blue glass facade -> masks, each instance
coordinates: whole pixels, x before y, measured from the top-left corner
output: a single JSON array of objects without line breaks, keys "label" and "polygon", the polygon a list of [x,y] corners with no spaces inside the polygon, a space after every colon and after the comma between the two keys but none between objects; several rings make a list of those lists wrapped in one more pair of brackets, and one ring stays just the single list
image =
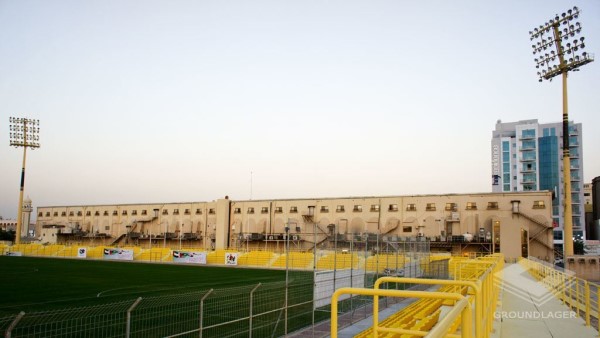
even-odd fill
[{"label": "blue glass facade", "polygon": [[[540,181],[539,184],[540,190],[548,190],[558,192],[559,190],[559,156],[559,140],[557,136],[545,136],[538,139],[539,150],[539,177]],[[558,207],[559,199],[555,198],[553,201],[553,214],[557,215]]]}]

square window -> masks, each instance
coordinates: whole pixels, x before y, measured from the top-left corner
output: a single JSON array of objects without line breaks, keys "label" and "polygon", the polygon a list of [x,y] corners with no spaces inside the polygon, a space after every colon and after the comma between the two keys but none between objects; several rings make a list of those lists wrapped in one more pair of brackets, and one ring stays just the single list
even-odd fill
[{"label": "square window", "polygon": [[269,213],[269,208],[267,207],[262,207],[261,210],[261,214],[265,214]]},{"label": "square window", "polygon": [[190,215],[190,209],[185,209],[184,212],[185,215]]},{"label": "square window", "polygon": [[114,216],[118,215],[118,211],[116,210],[114,210],[112,214]]},{"label": "square window", "polygon": [[412,232],[412,226],[403,226],[403,233],[408,233]]},{"label": "square window", "polygon": [[46,212],[46,217],[49,217],[50,216],[50,212]]},{"label": "square window", "polygon": [[95,215],[94,213],[95,216],[100,216],[100,215],[99,211],[95,211]]},{"label": "square window", "polygon": [[362,212],[362,205],[354,205],[353,212]]},{"label": "square window", "polygon": [[476,202],[467,202],[466,210],[477,210]]},{"label": "square window", "polygon": [[214,208],[210,208],[209,210],[209,214],[215,214],[215,209]]},{"label": "square window", "polygon": [[163,209],[162,215],[168,215],[168,210],[167,209]]},{"label": "square window", "polygon": [[43,212],[39,212],[38,215],[38,217],[43,217]]},{"label": "square window", "polygon": [[406,211],[414,211],[418,210],[416,208],[416,204],[407,204],[406,209]]},{"label": "square window", "polygon": [[396,204],[390,204],[388,208],[388,211],[393,212],[399,211],[398,210],[398,205]]},{"label": "square window", "polygon": [[104,216],[108,216],[109,215],[107,210],[105,210],[103,214]]},{"label": "square window", "polygon": [[436,207],[435,203],[427,203],[426,210],[427,211],[436,211]]},{"label": "square window", "polygon": [[456,211],[457,209],[457,204],[455,203],[446,203],[445,208],[446,211]]},{"label": "square window", "polygon": [[86,211],[86,216],[91,216],[91,211]]},{"label": "square window", "polygon": [[110,226],[105,226],[105,231],[106,231],[110,230]]},{"label": "square window", "polygon": [[490,210],[497,210],[498,208],[498,202],[488,202],[487,209]]},{"label": "square window", "polygon": [[275,207],[275,211],[273,212],[278,213],[283,213],[282,207]]},{"label": "square window", "polygon": [[537,201],[534,201],[533,208],[534,209],[545,209],[545,202],[541,200]]},{"label": "square window", "polygon": [[77,214],[77,216],[82,216],[83,215],[82,211],[78,211]]},{"label": "square window", "polygon": [[141,210],[141,215],[147,215],[147,210]]},{"label": "square window", "polygon": [[328,206],[321,206],[320,211],[322,213],[328,213],[329,211],[329,210]]},{"label": "square window", "polygon": [[132,210],[132,214],[131,212],[132,215],[137,215],[137,210]]},{"label": "square window", "polygon": [[62,217],[66,216],[66,212],[61,212],[61,216],[64,216]]},{"label": "square window", "polygon": [[248,214],[254,214],[254,209],[253,207],[249,207],[247,211]]},{"label": "square window", "polygon": [[54,212],[53,215],[54,217],[58,217],[58,212]]},{"label": "square window", "polygon": [[370,210],[372,212],[378,212],[380,210],[380,206],[378,205],[371,205]]},{"label": "square window", "polygon": [[336,212],[344,212],[345,210],[344,206],[342,205],[338,205],[336,208]]},{"label": "square window", "polygon": [[241,208],[234,208],[234,214],[240,214],[241,212]]},{"label": "square window", "polygon": [[179,215],[179,209],[174,209],[173,211],[173,215]]},{"label": "square window", "polygon": [[[72,211],[70,211],[69,214],[69,216],[74,216],[74,212]],[[63,216],[65,216],[64,213],[63,211]]]},{"label": "square window", "polygon": [[122,213],[122,215],[127,215],[127,213],[128,215],[127,210],[123,210]]},{"label": "square window", "polygon": [[195,215],[201,215],[202,214],[202,210],[198,208],[197,208],[195,213],[197,214]]},{"label": "square window", "polygon": [[290,206],[290,213],[297,213],[298,211],[296,206],[292,206],[291,208]]}]

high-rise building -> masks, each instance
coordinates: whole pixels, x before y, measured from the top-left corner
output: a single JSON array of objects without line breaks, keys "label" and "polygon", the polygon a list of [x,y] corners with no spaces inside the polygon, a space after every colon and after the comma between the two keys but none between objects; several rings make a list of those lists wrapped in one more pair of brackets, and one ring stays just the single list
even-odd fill
[{"label": "high-rise building", "polygon": [[[561,122],[542,124],[536,119],[515,122],[503,123],[498,119],[491,141],[492,159],[492,191],[496,192],[548,190],[553,192],[552,210],[555,244],[562,245],[563,241],[564,209],[564,193],[562,151],[563,130]],[[585,217],[583,189],[582,124],[570,122],[568,132],[570,155],[570,171],[572,196],[573,236],[577,238],[585,239]]]}]

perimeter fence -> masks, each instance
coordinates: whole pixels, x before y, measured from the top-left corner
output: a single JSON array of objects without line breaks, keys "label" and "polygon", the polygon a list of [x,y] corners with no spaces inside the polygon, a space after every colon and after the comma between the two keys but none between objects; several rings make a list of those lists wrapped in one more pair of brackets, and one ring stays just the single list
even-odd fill
[{"label": "perimeter fence", "polygon": [[[361,287],[372,288],[376,280],[382,276],[448,278],[448,259],[430,257],[428,241],[416,242],[381,242],[371,246],[336,246],[293,253],[289,250],[285,253],[286,281],[252,284],[240,287],[218,288],[170,295],[132,299],[116,303],[49,311],[25,312],[0,318],[0,331],[7,337],[241,337],[279,337],[304,329],[313,330],[317,324],[331,318],[331,297],[334,291],[341,287]],[[371,315],[367,308],[372,306],[372,297],[349,296],[339,303],[339,311],[351,315],[348,325]],[[306,259],[313,259],[312,268],[307,269]],[[390,287],[402,289],[404,285],[394,284]],[[388,306],[388,299],[384,299],[380,306]]]}]

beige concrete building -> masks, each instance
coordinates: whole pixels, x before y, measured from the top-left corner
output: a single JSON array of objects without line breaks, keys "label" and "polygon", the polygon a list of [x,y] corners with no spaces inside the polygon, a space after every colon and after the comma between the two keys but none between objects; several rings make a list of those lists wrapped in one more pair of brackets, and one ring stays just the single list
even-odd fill
[{"label": "beige concrete building", "polygon": [[189,202],[175,203],[37,207],[37,233],[44,234],[42,241],[71,242],[92,242],[105,245],[137,244],[142,246],[159,245],[176,247],[181,242],[184,247],[197,247],[221,249],[232,248],[243,250],[262,249],[279,250],[289,241],[291,248],[308,251],[316,245],[320,248],[335,245],[339,248],[366,245],[370,247],[380,243],[396,243],[410,241],[430,241],[431,251],[450,251],[456,253],[479,252],[502,252],[509,258],[529,255],[553,262],[551,192],[531,192],[365,197],[233,201],[227,198],[209,202]]}]

